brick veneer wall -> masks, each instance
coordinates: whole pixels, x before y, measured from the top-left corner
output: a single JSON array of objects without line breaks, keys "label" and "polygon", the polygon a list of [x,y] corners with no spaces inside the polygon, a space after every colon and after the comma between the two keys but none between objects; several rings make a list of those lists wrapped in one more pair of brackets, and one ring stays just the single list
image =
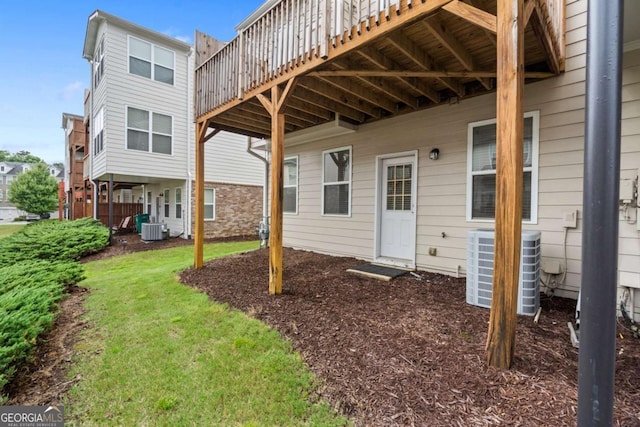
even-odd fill
[{"label": "brick veneer wall", "polygon": [[[215,220],[205,220],[204,226],[205,232],[205,238],[213,238],[256,235],[255,230],[262,218],[262,201],[263,191],[261,186],[242,185],[206,182],[205,189],[215,189]],[[193,182],[191,198],[192,206],[195,206],[195,182]],[[195,207],[192,211],[192,229],[196,229],[194,225],[195,218]]]}]

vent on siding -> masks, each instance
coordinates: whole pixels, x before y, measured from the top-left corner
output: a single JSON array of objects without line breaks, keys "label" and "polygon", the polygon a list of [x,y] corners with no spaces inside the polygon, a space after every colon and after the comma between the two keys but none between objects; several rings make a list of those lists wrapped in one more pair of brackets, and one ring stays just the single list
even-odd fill
[{"label": "vent on siding", "polygon": [[163,238],[163,224],[159,223],[142,223],[142,234],[141,239],[145,241],[149,241],[162,240]]},{"label": "vent on siding", "polygon": [[[466,284],[467,288],[467,303],[483,307],[490,308],[493,282],[494,254],[494,230],[481,229],[469,231],[468,235],[467,274]],[[539,306],[540,234],[540,231],[522,230],[520,269],[518,291],[517,314],[534,316]]]}]

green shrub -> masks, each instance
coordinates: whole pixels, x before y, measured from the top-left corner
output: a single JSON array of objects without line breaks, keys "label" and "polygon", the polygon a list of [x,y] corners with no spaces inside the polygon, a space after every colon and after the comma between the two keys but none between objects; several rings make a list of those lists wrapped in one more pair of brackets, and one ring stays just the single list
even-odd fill
[{"label": "green shrub", "polygon": [[75,261],[85,255],[100,251],[108,244],[109,230],[95,220],[89,219],[61,222],[56,220],[42,221],[28,225],[17,232],[0,240],[0,390],[10,381],[18,366],[28,359],[39,335],[48,329],[54,321],[56,304],[63,297],[66,287],[77,283],[84,278],[82,266]]},{"label": "green shrub", "polygon": [[100,251],[108,244],[109,230],[96,220],[85,218],[79,220],[62,222],[55,220],[46,220],[31,224],[25,227],[20,231],[0,241],[0,266],[15,263],[26,260],[77,260],[86,255]]},{"label": "green shrub", "polygon": [[83,279],[83,270],[79,264],[69,261],[62,262],[34,261],[28,261],[9,266],[0,267],[0,389],[10,380],[15,371],[16,366],[26,360],[39,335],[51,325],[54,319],[53,307],[63,296],[66,285],[77,282]]}]

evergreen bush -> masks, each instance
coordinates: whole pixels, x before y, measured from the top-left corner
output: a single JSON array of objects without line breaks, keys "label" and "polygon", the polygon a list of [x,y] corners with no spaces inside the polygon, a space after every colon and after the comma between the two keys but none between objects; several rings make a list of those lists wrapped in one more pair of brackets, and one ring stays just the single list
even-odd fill
[{"label": "evergreen bush", "polygon": [[[0,240],[0,391],[9,382],[20,364],[28,360],[39,336],[50,327],[55,318],[57,303],[63,296],[66,287],[77,283],[84,278],[82,266],[75,261],[86,255],[100,251],[108,244],[109,231],[100,222],[90,219],[60,222],[55,220],[43,221],[28,225],[14,234]],[[0,405],[4,400],[0,394]]]}]

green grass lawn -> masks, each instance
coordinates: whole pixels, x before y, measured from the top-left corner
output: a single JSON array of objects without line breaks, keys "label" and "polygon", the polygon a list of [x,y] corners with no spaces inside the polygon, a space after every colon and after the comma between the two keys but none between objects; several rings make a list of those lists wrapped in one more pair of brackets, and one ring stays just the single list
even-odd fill
[{"label": "green grass lawn", "polygon": [[26,224],[14,224],[8,223],[10,224],[4,224],[0,225],[0,238],[2,238],[14,233],[18,231],[23,228]]},{"label": "green grass lawn", "polygon": [[[313,377],[285,340],[262,323],[226,306],[211,302],[206,295],[179,284],[176,274],[193,263],[193,248],[188,246],[158,251],[137,253],[86,264],[87,279],[80,284],[92,290],[86,302],[90,327],[76,347],[81,353],[71,374],[80,374],[81,381],[71,389],[65,402],[69,425],[176,426],[323,426],[344,425],[346,421],[330,410],[327,405],[313,402]],[[210,245],[205,246],[205,255],[208,259],[257,248],[256,241]]]}]

